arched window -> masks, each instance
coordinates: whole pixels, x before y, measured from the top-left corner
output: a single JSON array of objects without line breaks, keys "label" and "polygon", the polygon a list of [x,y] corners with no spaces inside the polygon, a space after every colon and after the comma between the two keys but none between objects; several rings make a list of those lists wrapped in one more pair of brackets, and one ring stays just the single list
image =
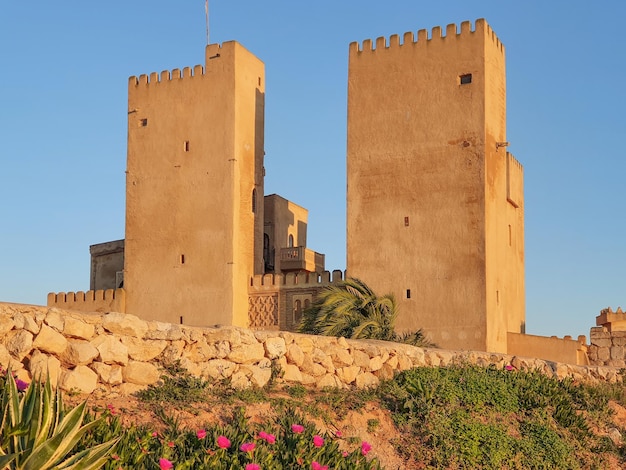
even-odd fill
[{"label": "arched window", "polygon": [[288,241],[288,247],[290,247],[290,248],[294,246],[294,238],[292,234],[289,234]]}]

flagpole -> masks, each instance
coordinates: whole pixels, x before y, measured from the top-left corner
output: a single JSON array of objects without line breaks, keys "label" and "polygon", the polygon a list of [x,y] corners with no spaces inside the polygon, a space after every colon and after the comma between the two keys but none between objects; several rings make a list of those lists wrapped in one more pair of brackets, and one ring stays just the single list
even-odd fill
[{"label": "flagpole", "polygon": [[205,9],[206,29],[206,37],[207,45],[209,45],[209,21],[208,4],[208,0],[205,0]]}]

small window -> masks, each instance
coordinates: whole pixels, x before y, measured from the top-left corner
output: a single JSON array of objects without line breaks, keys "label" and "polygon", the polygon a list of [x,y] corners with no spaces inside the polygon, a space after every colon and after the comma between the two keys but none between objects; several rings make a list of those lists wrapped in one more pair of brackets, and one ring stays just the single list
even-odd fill
[{"label": "small window", "polygon": [[407,216],[405,217],[404,218],[404,225],[408,227],[409,225],[409,217]]},{"label": "small window", "polygon": [[180,256],[180,264],[185,264],[185,256],[186,255],[182,254]]},{"label": "small window", "polygon": [[472,81],[472,74],[464,74],[459,76],[461,85],[470,84]]},{"label": "small window", "polygon": [[143,118],[139,120],[139,127],[146,127],[148,123],[148,119],[147,118]]},{"label": "small window", "polygon": [[180,316],[180,323],[182,326],[183,322],[183,316]]},{"label": "small window", "polygon": [[409,299],[411,298],[411,293],[410,289],[407,289],[406,292],[406,298]]},{"label": "small window", "polygon": [[290,234],[288,238],[288,247],[290,247],[290,248],[294,246],[294,238],[292,234]]},{"label": "small window", "polygon": [[252,194],[252,212],[254,213],[256,212],[257,200],[257,196],[256,189],[253,189]]},{"label": "small window", "polygon": [[184,144],[184,150],[185,152],[189,152],[189,141],[185,141]]}]

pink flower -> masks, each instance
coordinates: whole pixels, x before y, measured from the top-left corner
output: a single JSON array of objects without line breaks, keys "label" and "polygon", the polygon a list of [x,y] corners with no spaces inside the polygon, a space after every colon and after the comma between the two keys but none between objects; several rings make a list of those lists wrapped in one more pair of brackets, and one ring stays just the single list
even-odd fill
[{"label": "pink flower", "polygon": [[255,463],[249,463],[245,465],[245,470],[261,470],[261,466]]},{"label": "pink flower", "polygon": [[173,468],[173,466],[172,462],[167,459],[163,458],[160,458],[159,461],[160,470],[168,470]]},{"label": "pink flower", "polygon": [[110,414],[115,415],[117,412],[112,404],[109,404],[108,403],[107,408],[110,413]]},{"label": "pink flower", "polygon": [[28,388],[29,384],[29,383],[24,381],[20,379],[16,379],[15,382],[17,389],[19,392],[23,392]]},{"label": "pink flower", "polygon": [[229,448],[231,445],[231,443],[229,439],[224,436],[219,436],[217,440],[217,444],[220,448],[225,449]]},{"label": "pink flower", "polygon": [[342,432],[339,430],[338,429],[335,433],[336,436],[338,437],[342,437]]},{"label": "pink flower", "polygon": [[175,446],[174,442],[170,441],[167,443],[168,447],[173,448]]},{"label": "pink flower", "polygon": [[202,429],[201,429],[196,432],[196,434],[198,439],[204,439],[206,436],[206,430]]},{"label": "pink flower", "polygon": [[273,434],[269,434],[262,431],[262,432],[259,433],[259,438],[264,439],[267,443],[272,444],[274,444],[276,439],[276,438]]},{"label": "pink flower", "polygon": [[507,371],[511,371],[515,369],[514,368],[512,365],[506,365],[505,368]]},{"label": "pink flower", "polygon": [[343,451],[342,454],[342,455],[344,458],[348,456],[349,455],[347,451]]},{"label": "pink flower", "polygon": [[370,451],[372,448],[371,444],[365,441],[363,441],[361,445],[361,451],[362,455],[366,456]]},{"label": "pink flower", "polygon": [[328,470],[328,466],[323,466],[316,461],[313,461],[311,464],[311,469],[314,470]]},{"label": "pink flower", "polygon": [[301,425],[297,424],[293,424],[291,427],[293,433],[299,434],[303,432],[304,431],[304,427]]},{"label": "pink flower", "polygon": [[315,447],[322,447],[324,443],[324,439],[320,436],[319,435],[315,435],[313,438],[313,443]]},{"label": "pink flower", "polygon": [[240,447],[240,450],[244,452],[251,452],[254,450],[255,446],[255,444],[251,442],[245,442],[247,443],[243,443]]}]

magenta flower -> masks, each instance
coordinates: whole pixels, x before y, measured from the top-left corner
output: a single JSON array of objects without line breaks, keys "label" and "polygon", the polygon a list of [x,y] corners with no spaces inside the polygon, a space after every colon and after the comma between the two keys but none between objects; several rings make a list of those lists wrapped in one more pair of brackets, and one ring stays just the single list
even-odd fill
[{"label": "magenta flower", "polygon": [[240,450],[244,452],[251,452],[254,450],[255,446],[255,444],[251,442],[245,442],[240,446]]},{"label": "magenta flower", "polygon": [[172,462],[167,459],[163,458],[160,458],[159,460],[159,464],[160,470],[168,470],[173,468],[173,466]]},{"label": "magenta flower", "polygon": [[245,470],[261,470],[261,466],[255,463],[249,463],[245,465]]},{"label": "magenta flower", "polygon": [[339,430],[338,429],[335,433],[336,437],[342,437],[342,432]]},{"label": "magenta flower", "polygon": [[511,371],[515,369],[514,368],[512,365],[506,365],[505,368],[507,371]]},{"label": "magenta flower", "polygon": [[343,451],[342,454],[342,455],[344,458],[348,456],[349,455],[347,451]]},{"label": "magenta flower", "polygon": [[204,439],[206,436],[206,430],[202,429],[201,429],[196,432],[196,434],[198,439]]},{"label": "magenta flower", "polygon": [[314,470],[328,470],[328,466],[323,466],[316,461],[313,461],[311,464],[311,469]]},{"label": "magenta flower", "polygon": [[322,447],[324,443],[324,439],[320,436],[319,435],[315,435],[313,438],[313,443],[315,447]]},{"label": "magenta flower", "polygon": [[291,427],[293,433],[299,434],[303,432],[304,431],[304,427],[301,425],[297,424],[293,424]]},{"label": "magenta flower", "polygon": [[16,379],[15,382],[17,388],[19,392],[23,392],[24,391],[28,388],[29,384],[29,383],[24,381],[20,379]]},{"label": "magenta flower", "polygon": [[175,447],[175,443],[171,441],[170,440],[167,444],[167,446],[171,448]]},{"label": "magenta flower", "polygon": [[361,445],[361,451],[362,455],[366,456],[370,451],[372,448],[371,444],[365,441],[363,441]]},{"label": "magenta flower", "polygon": [[229,448],[231,445],[231,443],[229,439],[224,436],[219,436],[217,440],[217,444],[220,448],[225,449]]},{"label": "magenta flower", "polygon": [[276,439],[275,435],[266,433],[262,431],[259,434],[259,438],[263,439],[264,440],[268,443],[270,444],[274,444],[276,440]]}]

